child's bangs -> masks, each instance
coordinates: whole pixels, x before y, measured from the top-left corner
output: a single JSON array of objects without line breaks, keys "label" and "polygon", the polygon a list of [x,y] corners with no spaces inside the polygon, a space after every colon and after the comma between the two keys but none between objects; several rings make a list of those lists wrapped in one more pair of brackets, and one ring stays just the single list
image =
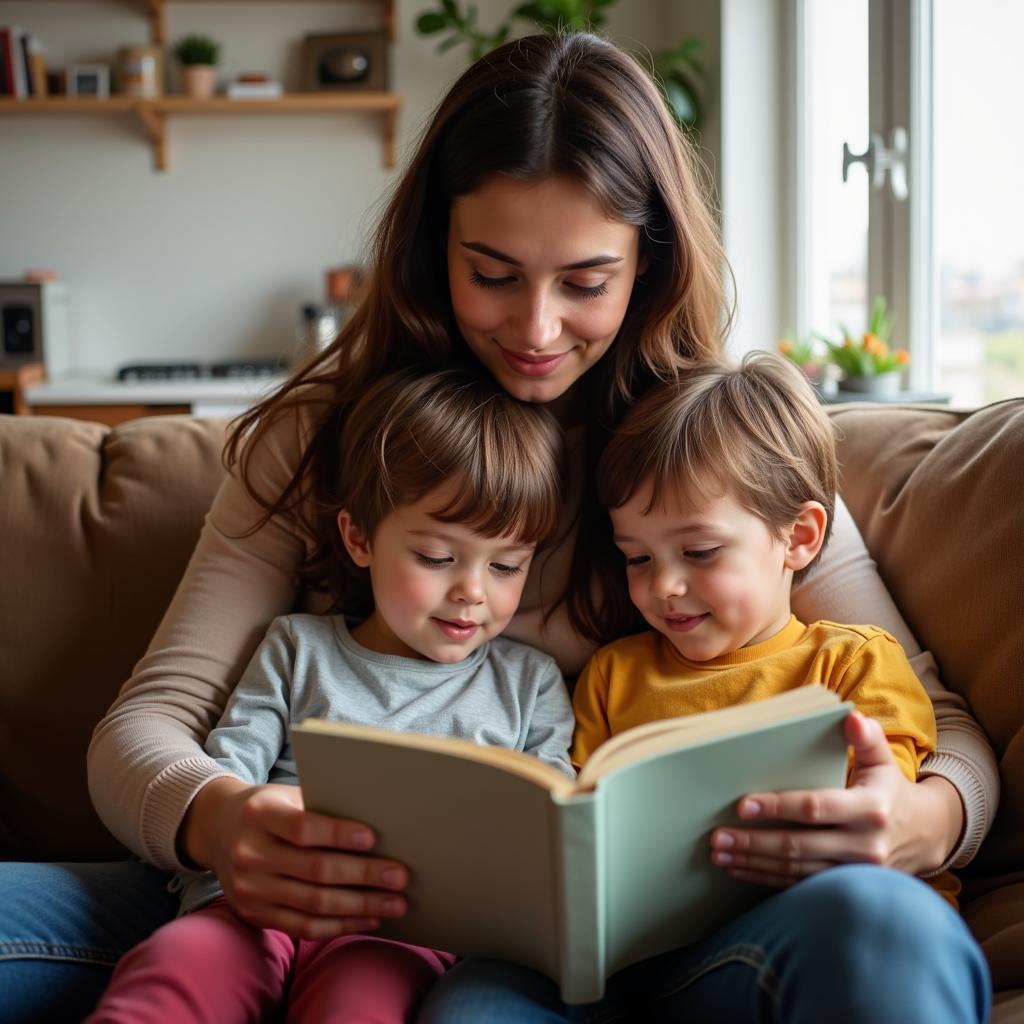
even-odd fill
[{"label": "child's bangs", "polygon": [[677,497],[679,488],[685,491],[688,505],[695,511],[727,496],[732,496],[748,511],[767,521],[776,518],[776,490],[788,474],[786,461],[775,457],[775,453],[766,445],[751,444],[745,431],[737,422],[721,415],[719,410],[710,403],[693,411],[690,423],[676,435],[673,443],[657,453],[659,457],[652,473],[652,494],[646,513],[660,503]]},{"label": "child's bangs", "polygon": [[554,535],[558,524],[558,482],[553,478],[549,480],[538,479],[535,471],[529,473],[517,472],[515,465],[507,464],[503,467],[475,466],[472,475],[465,473],[455,479],[451,499],[431,514],[441,522],[458,522],[487,537],[509,537],[518,543],[533,544],[542,542]]},{"label": "child's bangs", "polygon": [[707,458],[695,459],[686,459],[679,463],[667,463],[654,469],[648,480],[651,488],[648,500],[642,511],[645,516],[656,508],[674,504],[684,504],[692,511],[699,511],[729,492],[731,477],[721,471],[721,463],[715,463],[719,467],[715,469]]},{"label": "child's bangs", "polygon": [[598,499],[608,509],[618,508],[644,489],[650,489],[643,511],[645,515],[664,502],[675,498],[680,485],[684,485],[691,504],[707,503],[727,492],[739,470],[730,453],[731,446],[721,432],[713,429],[698,429],[688,434],[679,425],[663,422],[660,429],[650,430],[647,423],[639,424],[640,430],[615,434],[602,456],[598,480]]},{"label": "child's bangs", "polygon": [[[321,513],[332,527],[341,508],[368,538],[373,536],[382,522],[400,508],[415,505],[441,522],[456,523],[489,538],[509,538],[510,546],[534,545],[554,538],[558,529],[566,468],[563,430],[545,408],[518,402],[492,382],[460,367],[431,373],[396,373],[372,386],[349,413],[342,436],[335,501]],[[340,567],[332,584],[339,607],[364,609],[369,601],[366,576],[343,550],[335,528],[332,552],[340,557]]]}]

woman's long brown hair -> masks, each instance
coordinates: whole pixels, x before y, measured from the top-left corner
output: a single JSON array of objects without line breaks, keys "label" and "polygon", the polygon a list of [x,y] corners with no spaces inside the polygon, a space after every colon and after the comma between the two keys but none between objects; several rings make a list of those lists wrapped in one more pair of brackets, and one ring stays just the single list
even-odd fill
[{"label": "woman's long brown hair", "polygon": [[[442,101],[382,215],[370,250],[368,283],[361,300],[332,345],[297,369],[282,388],[235,421],[225,451],[225,464],[236,471],[267,515],[290,514],[315,538],[315,551],[299,571],[305,585],[326,589],[334,523],[324,510],[339,466],[339,439],[352,403],[382,375],[404,368],[434,369],[475,362],[456,325],[448,285],[446,251],[450,203],[500,173],[526,182],[566,176],[589,188],[612,220],[637,226],[646,269],[637,282],[617,338],[601,362],[583,378],[589,397],[586,481],[573,569],[565,597],[571,621],[583,636],[604,641],[609,622],[621,620],[622,584],[606,574],[604,558],[591,558],[595,547],[610,543],[605,519],[592,494],[594,464],[611,426],[654,379],[674,379],[690,365],[718,357],[731,315],[724,285],[727,270],[705,185],[688,142],[683,139],[654,83],[633,57],[592,34],[533,36],[509,42],[476,62],[459,78]],[[249,473],[249,452],[279,418],[303,414],[315,427],[288,485],[277,495],[259,494]]]}]

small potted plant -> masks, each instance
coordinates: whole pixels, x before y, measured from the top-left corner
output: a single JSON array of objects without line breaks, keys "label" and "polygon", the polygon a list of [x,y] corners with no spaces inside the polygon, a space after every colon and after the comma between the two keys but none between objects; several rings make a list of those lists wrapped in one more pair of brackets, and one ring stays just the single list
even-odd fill
[{"label": "small potted plant", "polygon": [[844,376],[839,385],[840,390],[865,394],[895,394],[900,390],[902,370],[911,362],[906,350],[891,348],[889,342],[890,330],[885,297],[878,297],[874,302],[866,331],[858,341],[846,328],[842,327],[842,341],[838,343],[823,337],[831,362],[841,370]]},{"label": "small potted plant", "polygon": [[182,66],[182,78],[185,93],[190,97],[204,99],[209,98],[214,94],[216,85],[216,65],[220,50],[220,44],[208,36],[197,34],[183,36],[173,47],[173,53]]},{"label": "small potted plant", "polygon": [[801,370],[816,389],[825,394],[829,389],[829,384],[834,391],[834,381],[829,378],[827,372],[828,366],[814,338],[804,340],[787,337],[777,342],[778,351]]}]

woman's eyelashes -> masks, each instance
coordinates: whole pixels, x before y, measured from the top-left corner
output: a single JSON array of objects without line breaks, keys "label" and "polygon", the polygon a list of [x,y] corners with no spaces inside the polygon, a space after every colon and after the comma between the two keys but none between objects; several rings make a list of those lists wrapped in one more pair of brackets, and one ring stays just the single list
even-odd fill
[{"label": "woman's eyelashes", "polygon": [[515,278],[509,276],[499,277],[487,277],[474,270],[471,274],[471,281],[478,286],[491,289],[496,288],[500,288],[515,281]]},{"label": "woman's eyelashes", "polygon": [[566,286],[585,298],[592,298],[605,295],[608,291],[608,286],[606,281],[594,286],[585,286],[566,281]]},{"label": "woman's eyelashes", "polygon": [[[480,287],[490,289],[497,289],[515,283],[516,278],[512,276],[491,277],[483,275],[474,269],[471,274],[471,282]],[[587,286],[569,281],[564,282],[565,287],[580,297],[587,298],[593,298],[605,295],[608,291],[607,280],[592,286]]]}]

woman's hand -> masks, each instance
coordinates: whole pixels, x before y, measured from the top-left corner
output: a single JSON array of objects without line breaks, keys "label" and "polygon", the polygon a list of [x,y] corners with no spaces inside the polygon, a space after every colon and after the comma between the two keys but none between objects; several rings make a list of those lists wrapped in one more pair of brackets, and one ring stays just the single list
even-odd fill
[{"label": "woman's hand", "polygon": [[365,856],[376,840],[372,830],[364,825],[304,811],[299,787],[275,784],[252,786],[233,778],[217,778],[197,793],[183,822],[179,840],[185,858],[215,872],[231,905],[244,920],[255,926],[279,929],[294,937],[317,939],[377,929],[381,918],[402,917],[407,907],[401,892],[408,880],[407,870],[397,862]]},{"label": "woman's hand", "polygon": [[753,829],[719,828],[712,835],[712,861],[726,868],[733,877],[769,886],[785,887],[806,876],[837,864],[853,862],[875,863],[918,874],[938,868],[957,842],[963,822],[963,809],[955,789],[944,779],[932,776],[915,784],[907,780],[897,765],[880,724],[854,711],[846,719],[845,735],[854,752],[854,765],[848,788],[751,794],[739,801],[739,818],[761,822],[797,822],[802,828],[770,827]]}]

